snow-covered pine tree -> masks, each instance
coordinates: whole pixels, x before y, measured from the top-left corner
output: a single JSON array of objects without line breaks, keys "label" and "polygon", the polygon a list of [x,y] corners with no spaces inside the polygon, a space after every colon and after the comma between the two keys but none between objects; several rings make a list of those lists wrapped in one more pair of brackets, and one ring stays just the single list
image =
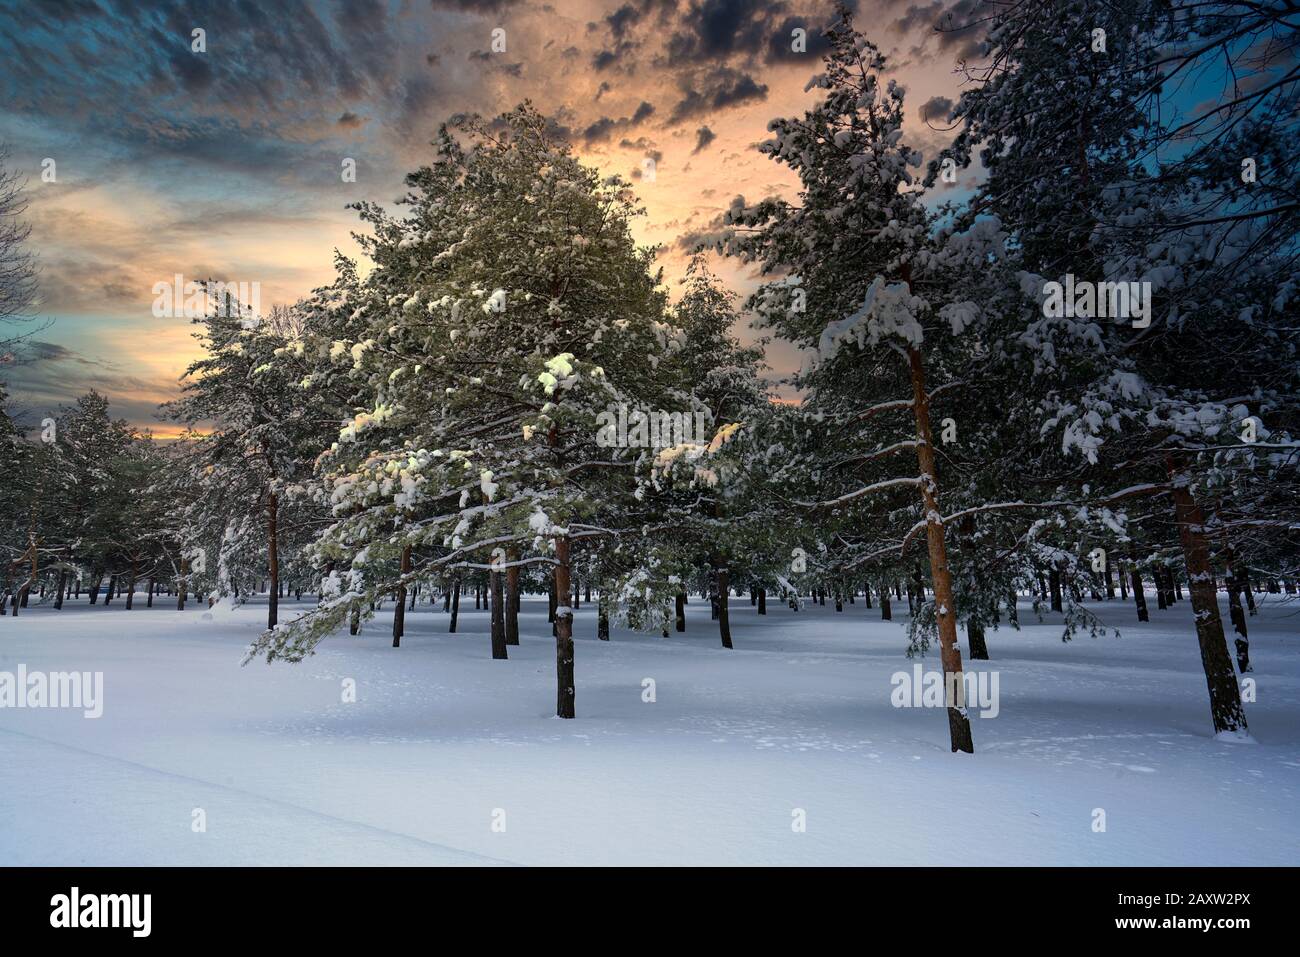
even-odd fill
[{"label": "snow-covered pine tree", "polygon": [[[1285,504],[1268,490],[1294,485],[1296,402],[1294,271],[1300,211],[1289,192],[1297,161],[1296,76],[1261,52],[1282,27],[1271,12],[1230,3],[1110,5],[1064,0],[1002,10],[991,25],[990,65],[955,109],[963,127],[950,156],[965,165],[977,147],[989,175],[972,207],[999,215],[1023,256],[1022,289],[1030,303],[1020,341],[1035,354],[1036,372],[1053,386],[1037,392],[1043,430],[1081,460],[1074,477],[1086,492],[1131,500],[1127,522],[1161,541],[1174,528],[1189,582],[1215,732],[1244,733],[1246,723],[1226,647],[1217,599],[1215,559],[1227,567],[1232,592],[1233,537],[1294,525],[1294,499]],[[1113,309],[1120,291],[1146,299],[1142,312]],[[1084,291],[1069,304],[1051,302],[1062,286]],[[1222,98],[1206,97],[1205,78],[1222,80]]]},{"label": "snow-covered pine tree", "polygon": [[281,501],[286,486],[300,477],[321,439],[324,423],[297,383],[286,377],[276,355],[289,344],[284,332],[255,315],[226,290],[207,285],[215,294],[204,315],[194,318],[207,355],[186,369],[182,398],[163,406],[167,416],[192,428],[188,438],[190,473],[203,487],[192,503],[187,551],[200,549],[216,595],[234,594],[243,574],[246,592],[257,589],[265,569],[268,587],[268,628],[278,624]]},{"label": "snow-covered pine tree", "polygon": [[[762,287],[751,303],[777,333],[814,353],[798,381],[807,393],[807,414],[819,417],[823,449],[854,465],[833,476],[827,469],[822,496],[801,504],[809,515],[826,516],[872,500],[875,511],[907,521],[895,534],[905,549],[918,530],[926,533],[934,598],[918,624],[929,616],[937,633],[948,687],[950,737],[953,751],[973,751],[969,722],[961,697],[961,656],[957,641],[957,615],[936,452],[935,412],[960,386],[976,361],[972,343],[997,316],[966,297],[960,275],[998,262],[1003,252],[997,222],[984,219],[960,234],[941,231],[923,204],[912,173],[922,159],[903,139],[903,91],[882,77],[886,62],[875,46],[853,29],[849,12],[841,7],[840,21],[827,32],[826,70],[808,84],[826,91],[825,98],[801,118],[773,120],[768,126],[775,136],[759,149],[797,173],[802,187],[797,204],[774,198],[747,207],[739,196],[729,211],[721,248],[761,265],[764,273],[780,277]],[[917,470],[899,473],[903,455],[916,455]],[[902,506],[909,495],[920,512]]]},{"label": "snow-covered pine tree", "polygon": [[[315,361],[335,363],[357,391],[356,413],[318,460],[319,494],[335,517],[314,548],[317,564],[335,563],[320,608],[255,642],[249,654],[298,660],[372,598],[411,583],[471,572],[497,574],[536,563],[550,567],[557,596],[557,714],[574,716],[574,692],[570,561],[573,547],[638,530],[641,523],[614,526],[602,520],[621,503],[635,503],[637,463],[646,450],[601,447],[599,414],[616,405],[656,404],[663,389],[655,373],[678,334],[663,318],[665,299],[650,249],[637,248],[627,226],[638,210],[628,185],[581,165],[547,119],[525,104],[494,122],[462,117],[440,130],[434,162],[407,176],[406,215],[396,219],[375,203],[358,205],[373,233],[360,238],[376,268],[341,298],[349,329]],[[337,380],[313,370],[302,384]],[[400,558],[410,547],[410,571],[402,573]]]}]

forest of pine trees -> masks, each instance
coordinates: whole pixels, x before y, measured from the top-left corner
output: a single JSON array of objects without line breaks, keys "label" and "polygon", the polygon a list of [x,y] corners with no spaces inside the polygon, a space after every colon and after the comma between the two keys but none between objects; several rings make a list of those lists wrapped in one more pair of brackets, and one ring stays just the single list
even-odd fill
[{"label": "forest of pine trees", "polygon": [[[159,417],[187,429],[181,441],[160,442],[111,417],[108,397],[91,392],[42,420],[0,410],[0,635],[36,603],[172,606],[267,597],[268,622],[247,657],[299,661],[326,638],[367,633],[377,609],[394,609],[391,642],[400,650],[406,608],[436,605],[453,633],[462,601],[492,608],[489,657],[505,660],[520,641],[519,596],[548,594],[556,653],[556,714],[575,717],[583,673],[574,651],[575,620],[607,639],[612,621],[657,634],[685,628],[684,601],[708,602],[721,647],[733,648],[728,604],[747,600],[772,622],[811,601],[885,619],[909,611],[900,639],[910,654],[937,654],[952,682],[947,713],[953,751],[976,747],[960,690],[963,657],[995,660],[1027,607],[1062,622],[1063,640],[1100,635],[1096,602],[1130,602],[1133,638],[1167,606],[1191,603],[1215,734],[1248,731],[1236,680],[1250,667],[1250,622],[1259,593],[1295,594],[1300,574],[1297,240],[1300,128],[1291,87],[1259,84],[1229,104],[1191,104],[1170,121],[1180,79],[1224,58],[1258,56],[1278,25],[1268,9],[1146,1],[1109,6],[1060,1],[1054,18],[1029,5],[1007,5],[990,25],[988,66],[971,72],[950,118],[951,146],[923,157],[904,131],[905,91],[886,77],[887,60],[843,10],[812,88],[818,103],[802,115],[772,119],[760,152],[798,180],[796,195],[735,202],[695,247],[689,272],[675,292],[631,229],[641,212],[632,184],[583,164],[547,117],[526,103],[494,120],[458,117],[444,125],[397,207],[356,203],[369,270],[338,254],[334,282],[252,324],[225,307],[195,321],[203,352]],[[793,382],[801,401],[775,401],[758,347],[743,346],[733,332],[744,317],[806,357]],[[1149,317],[1098,315],[1097,303],[1053,309],[1053,282],[1072,289],[1149,283]],[[742,302],[709,268],[725,256],[761,272],[762,285]],[[611,415],[656,431],[659,443],[608,433]]]}]

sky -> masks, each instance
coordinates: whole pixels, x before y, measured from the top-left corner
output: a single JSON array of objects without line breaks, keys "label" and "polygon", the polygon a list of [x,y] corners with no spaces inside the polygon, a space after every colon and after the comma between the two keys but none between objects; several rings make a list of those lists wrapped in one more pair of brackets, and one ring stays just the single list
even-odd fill
[{"label": "sky", "polygon": [[[834,14],[825,0],[431,0],[0,0],[0,138],[10,167],[27,176],[29,246],[40,261],[40,298],[24,342],[0,369],[18,410],[36,421],[93,387],[111,398],[114,414],[165,438],[179,427],[157,420],[157,405],[179,393],[179,379],[199,352],[189,320],[153,316],[154,284],[177,275],[260,283],[262,307],[291,302],[332,278],[334,250],[357,257],[355,201],[390,202],[402,193],[402,177],[433,157],[429,143],[441,122],[459,113],[499,114],[526,99],[556,119],[585,163],[632,178],[647,213],[633,228],[638,240],[663,247],[659,259],[671,288],[683,272],[690,244],[735,198],[795,193],[789,173],[755,151],[773,117],[800,114],[815,101],[804,85],[820,68],[821,31]],[[928,156],[947,141],[941,120],[961,90],[960,60],[977,57],[977,30],[965,29],[977,0],[856,0],[856,24],[881,48],[907,94],[909,139]],[[713,268],[742,295],[756,284],[749,268],[721,259]],[[778,344],[767,351],[771,379],[794,370],[798,357]],[[794,29],[807,30],[807,52],[793,51]],[[654,182],[640,175],[647,157],[655,160]],[[340,175],[348,159],[355,161],[355,183]],[[748,342],[755,336],[744,322],[736,330]]]}]

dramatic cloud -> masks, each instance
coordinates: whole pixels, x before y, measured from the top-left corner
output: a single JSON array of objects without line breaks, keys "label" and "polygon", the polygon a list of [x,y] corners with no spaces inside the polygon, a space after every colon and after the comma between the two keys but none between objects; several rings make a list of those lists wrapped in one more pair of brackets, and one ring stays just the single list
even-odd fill
[{"label": "dramatic cloud", "polygon": [[[835,7],[821,0],[538,0],[301,0],[27,0],[0,5],[0,138],[29,182],[31,245],[41,264],[38,323],[47,324],[23,364],[0,365],[0,377],[40,408],[70,400],[91,385],[111,395],[137,424],[149,424],[149,403],[175,396],[179,374],[198,353],[188,322],[162,324],[150,314],[151,285],[179,273],[260,282],[263,303],[290,302],[332,277],[334,249],[356,257],[354,201],[388,203],[403,192],[403,175],[427,161],[438,126],[458,113],[494,116],[527,98],[553,119],[552,129],[602,172],[641,175],[646,158],[656,162],[656,177],[640,179],[636,192],[649,213],[634,224],[639,239],[661,246],[665,269],[680,272],[687,259],[675,242],[681,230],[699,230],[722,211],[715,198],[742,189],[754,197],[789,192],[788,176],[753,150],[771,116],[799,115],[816,96],[803,86],[818,65]],[[936,21],[963,22],[977,0],[881,0],[866,27],[883,47],[920,50],[904,80],[929,110],[957,92],[947,68],[972,42],[973,31],[935,33]],[[719,270],[742,291],[752,280],[744,268],[722,262]],[[937,135],[916,119],[913,133],[926,148]],[[57,181],[40,179],[45,158],[57,161]],[[505,30],[506,51],[490,53],[497,28]],[[806,52],[793,50],[794,30],[806,30]],[[205,50],[197,51],[193,31],[202,28]],[[350,160],[356,181],[341,177]]]},{"label": "dramatic cloud", "polygon": [[954,106],[954,102],[951,98],[942,96],[933,96],[920,106],[919,115],[922,120],[929,122],[944,122]]},{"label": "dramatic cloud", "polygon": [[695,81],[683,87],[684,96],[674,107],[669,119],[670,124],[677,124],[691,118],[748,102],[766,100],[769,86],[757,83],[752,76],[724,67],[719,67],[700,75]]}]

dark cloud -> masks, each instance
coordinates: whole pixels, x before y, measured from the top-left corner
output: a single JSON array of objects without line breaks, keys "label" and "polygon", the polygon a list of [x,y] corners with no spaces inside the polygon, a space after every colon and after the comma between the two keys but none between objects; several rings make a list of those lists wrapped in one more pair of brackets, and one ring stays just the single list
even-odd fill
[{"label": "dark cloud", "polygon": [[707,148],[716,138],[716,134],[705,125],[697,130],[697,138],[695,147],[692,151],[692,155],[696,154]]},{"label": "dark cloud", "polygon": [[696,0],[681,18],[677,28],[666,43],[668,65],[716,63],[736,53],[756,54],[768,44],[772,35],[769,19],[787,10],[785,3],[759,0]]},{"label": "dark cloud", "polygon": [[919,32],[928,38],[934,38],[942,51],[958,59],[979,56],[984,37],[984,25],[980,20],[982,0],[932,0],[924,4],[910,4],[892,26],[898,33]]},{"label": "dark cloud", "polygon": [[430,0],[430,6],[435,9],[450,9],[483,14],[497,13],[520,4],[520,0]]},{"label": "dark cloud", "polygon": [[942,122],[946,120],[954,105],[953,99],[942,96],[934,96],[920,106],[919,115],[922,120]]},{"label": "dark cloud", "polygon": [[60,344],[39,340],[29,340],[19,345],[15,351],[16,361],[20,363],[55,362],[74,362],[86,365],[98,365],[92,361]]},{"label": "dark cloud", "polygon": [[683,84],[683,98],[674,107],[668,122],[675,125],[689,119],[750,101],[761,101],[767,98],[768,86],[760,84],[750,75],[727,67],[718,67],[699,75],[695,80]]},{"label": "dark cloud", "polygon": [[610,139],[617,131],[630,129],[643,123],[655,113],[655,107],[647,101],[642,101],[631,116],[618,119],[607,117],[602,117],[585,128],[582,133],[583,141],[589,144]]},{"label": "dark cloud", "polygon": [[349,111],[345,111],[340,116],[336,122],[338,126],[349,129],[359,128],[367,122],[367,118],[358,116],[358,115]]},{"label": "dark cloud", "polygon": [[602,71],[616,66],[633,51],[639,45],[631,42],[620,42],[615,44],[613,48],[599,51],[592,56],[592,67],[598,71]]}]

